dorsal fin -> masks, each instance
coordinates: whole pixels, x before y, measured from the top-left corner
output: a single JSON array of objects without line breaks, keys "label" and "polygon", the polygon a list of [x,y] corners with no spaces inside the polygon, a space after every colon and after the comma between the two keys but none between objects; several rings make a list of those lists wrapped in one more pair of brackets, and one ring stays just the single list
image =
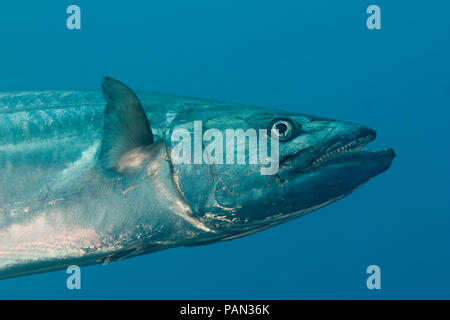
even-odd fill
[{"label": "dorsal fin", "polygon": [[105,76],[102,85],[103,93],[107,103],[104,114],[104,124],[103,139],[100,154],[100,162],[104,169],[114,171],[118,170],[121,157],[130,151],[143,146],[147,146],[153,143],[153,136],[148,119],[142,106],[139,100],[133,91],[126,85],[116,80]]}]

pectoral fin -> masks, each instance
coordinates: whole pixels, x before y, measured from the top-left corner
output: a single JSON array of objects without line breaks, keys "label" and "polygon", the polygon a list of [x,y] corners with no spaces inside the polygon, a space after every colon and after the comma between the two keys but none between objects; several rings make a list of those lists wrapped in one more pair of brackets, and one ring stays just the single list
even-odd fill
[{"label": "pectoral fin", "polygon": [[104,114],[104,126],[103,139],[99,159],[103,168],[107,170],[118,171],[120,160],[127,153],[140,147],[148,146],[153,143],[153,136],[148,119],[142,106],[136,95],[129,87],[122,83],[109,77],[105,77],[102,84],[103,93],[107,103]]},{"label": "pectoral fin", "polygon": [[120,261],[121,260],[131,253],[137,249],[133,248],[131,249],[130,249],[115,253],[101,258],[97,260],[98,262],[102,263],[103,266],[108,265],[114,262]]}]

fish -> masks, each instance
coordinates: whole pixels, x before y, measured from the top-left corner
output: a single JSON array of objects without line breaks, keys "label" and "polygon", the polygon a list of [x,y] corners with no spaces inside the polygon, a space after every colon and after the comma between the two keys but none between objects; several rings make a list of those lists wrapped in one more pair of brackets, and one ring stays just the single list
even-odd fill
[{"label": "fish", "polygon": [[[368,150],[364,147],[376,138],[376,131],[363,125],[275,109],[152,92],[135,92],[122,82],[105,76],[100,91],[33,91],[0,93],[0,279],[58,270],[74,265],[106,264],[174,247],[204,245],[243,237],[292,220],[341,199],[390,167],[395,155],[393,149]],[[245,133],[243,140],[236,136],[227,137],[230,132]],[[259,133],[257,143],[253,145],[251,133]],[[239,151],[244,153],[239,163]]]}]

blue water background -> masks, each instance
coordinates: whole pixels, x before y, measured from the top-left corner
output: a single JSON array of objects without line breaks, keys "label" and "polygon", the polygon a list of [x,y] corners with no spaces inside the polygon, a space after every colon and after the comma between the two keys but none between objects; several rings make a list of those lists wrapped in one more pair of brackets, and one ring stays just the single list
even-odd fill
[{"label": "blue water background", "polygon": [[[119,298],[186,299],[253,298],[257,299],[338,298],[376,299],[387,298],[450,298],[450,203],[449,199],[450,163],[449,133],[450,101],[450,2],[445,0],[425,1],[331,1],[196,1],[20,1],[1,1],[0,8],[0,90],[83,89],[99,89],[102,76],[107,75],[117,78],[136,89],[193,96],[265,106],[357,122],[375,128],[379,135],[372,148],[394,146],[397,156],[391,168],[345,199],[299,219],[242,239],[200,247],[172,249],[106,266],[82,267],[82,291],[69,291],[65,286],[67,274],[63,271],[0,281],[0,298]],[[66,7],[77,3],[82,9],[82,30],[69,32],[66,27]],[[366,286],[366,267],[372,263],[382,267],[381,290],[368,290]],[[382,30],[366,29],[366,8],[372,4],[380,5],[382,12]]]}]

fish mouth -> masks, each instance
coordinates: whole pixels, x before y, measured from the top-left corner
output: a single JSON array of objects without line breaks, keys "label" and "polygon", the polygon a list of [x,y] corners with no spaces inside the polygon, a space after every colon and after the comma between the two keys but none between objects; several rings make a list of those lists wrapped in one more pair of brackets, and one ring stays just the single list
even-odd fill
[{"label": "fish mouth", "polygon": [[360,159],[364,163],[368,164],[368,161],[372,161],[377,159],[383,161],[382,167],[389,166],[395,156],[395,151],[391,148],[387,148],[375,150],[364,149],[369,143],[376,139],[376,132],[372,130],[360,134],[359,136],[349,141],[339,141],[330,145],[319,155],[311,160],[309,164],[302,170],[305,173],[318,170],[329,165],[350,162],[356,159]]},{"label": "fish mouth", "polygon": [[362,149],[366,146],[376,138],[376,134],[370,134],[361,136],[348,142],[341,142],[330,147],[326,149],[326,151],[317,157],[312,160],[308,166],[303,171],[311,171],[317,169],[326,165],[336,160],[343,160],[347,158],[360,155],[364,153],[381,151],[379,150],[368,150]]},{"label": "fish mouth", "polygon": [[330,136],[317,145],[311,146],[305,149],[300,149],[284,158],[280,162],[280,170],[278,178],[285,182],[292,180],[294,176],[312,173],[318,171],[326,171],[326,169],[339,168],[340,174],[355,174],[355,168],[361,169],[366,171],[360,173],[362,176],[367,175],[373,176],[378,174],[389,168],[395,155],[393,149],[389,148],[374,150],[368,150],[364,148],[377,137],[376,130],[366,127],[361,126],[351,130],[348,134],[340,133]]}]

